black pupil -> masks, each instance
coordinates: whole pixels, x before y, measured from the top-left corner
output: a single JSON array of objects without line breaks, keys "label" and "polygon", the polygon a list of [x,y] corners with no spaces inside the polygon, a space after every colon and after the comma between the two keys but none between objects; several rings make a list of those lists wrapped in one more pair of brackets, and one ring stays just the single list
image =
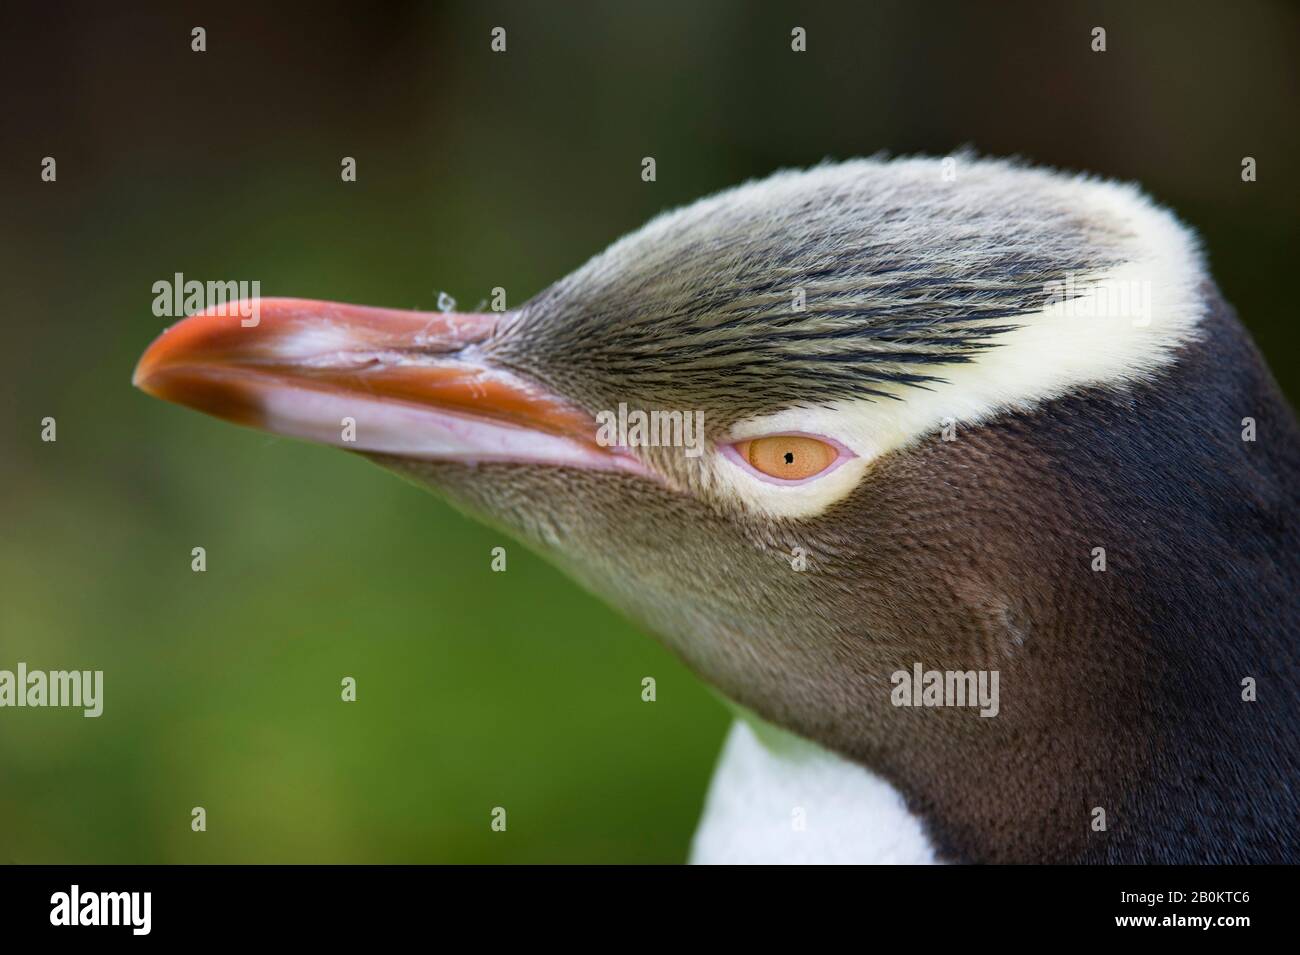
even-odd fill
[{"label": "black pupil", "polygon": [[787,465],[792,464],[794,460],[794,456],[792,452],[786,452],[784,456],[784,461]]}]

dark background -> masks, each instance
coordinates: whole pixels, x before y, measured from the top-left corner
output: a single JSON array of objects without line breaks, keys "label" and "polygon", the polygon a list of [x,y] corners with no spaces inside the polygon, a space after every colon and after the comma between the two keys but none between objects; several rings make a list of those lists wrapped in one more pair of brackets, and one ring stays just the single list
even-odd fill
[{"label": "dark background", "polygon": [[[0,709],[0,862],[361,861],[681,861],[728,717],[721,703],[659,647],[538,559],[358,458],[247,432],[143,396],[128,385],[135,358],[168,320],[152,316],[152,283],[172,277],[261,280],[263,293],[431,309],[442,289],[472,308],[499,284],[516,305],[658,211],[777,168],[881,152],[946,154],[960,146],[1140,182],[1202,233],[1216,279],[1256,337],[1287,393],[1295,395],[1298,9],[1285,3],[461,3],[440,5],[8,4],[3,13],[0,184],[4,308],[0,308],[0,667],[105,669],[105,715],[94,721],[68,710]],[[489,572],[489,549],[504,543],[511,555],[507,574]],[[342,676],[358,678],[359,702],[339,703]],[[357,157],[359,181],[340,182],[341,157]],[[208,832],[190,832],[190,807],[207,808]],[[658,679],[658,703],[640,702],[640,679]],[[808,52],[790,52],[791,27],[808,29]],[[208,572],[190,572],[190,549],[207,547]],[[38,440],[44,416],[58,419],[58,443]],[[207,28],[207,53],[190,52],[191,27]],[[490,832],[489,812],[507,807],[509,831]],[[1258,159],[1258,182],[1240,181],[1242,156]],[[489,51],[492,27],[507,28],[508,52]],[[40,181],[41,157],[57,158],[58,182]],[[658,182],[640,181],[641,157],[657,158]],[[1092,27],[1107,28],[1107,52],[1091,52]]]}]

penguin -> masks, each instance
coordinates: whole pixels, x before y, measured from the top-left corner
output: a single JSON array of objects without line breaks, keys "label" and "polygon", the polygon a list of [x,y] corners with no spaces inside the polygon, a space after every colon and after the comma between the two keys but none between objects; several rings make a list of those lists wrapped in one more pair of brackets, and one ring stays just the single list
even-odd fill
[{"label": "penguin", "polygon": [[[1300,436],[1295,417],[1246,331],[1215,285],[1196,234],[1133,185],[1016,162],[971,156],[862,159],[778,172],[659,215],[516,309],[499,313],[416,312],[290,298],[213,307],[178,322],[143,352],[133,382],[148,394],[252,427],[356,451],[527,543],[662,641],[736,710],[691,851],[695,863],[1247,863],[1299,861]],[[678,423],[701,423],[697,442]]]}]

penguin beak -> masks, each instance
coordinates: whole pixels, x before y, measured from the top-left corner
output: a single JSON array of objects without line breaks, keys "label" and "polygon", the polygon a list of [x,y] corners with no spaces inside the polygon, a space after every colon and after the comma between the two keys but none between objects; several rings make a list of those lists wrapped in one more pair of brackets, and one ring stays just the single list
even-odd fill
[{"label": "penguin beak", "polygon": [[174,324],[150,345],[135,368],[133,383],[148,394],[234,422],[278,434],[366,453],[470,463],[504,461],[587,468],[641,471],[640,463],[624,450],[598,445],[596,419],[541,387],[487,361],[478,349],[494,332],[500,315],[405,311],[298,299],[255,299],[210,309]]}]

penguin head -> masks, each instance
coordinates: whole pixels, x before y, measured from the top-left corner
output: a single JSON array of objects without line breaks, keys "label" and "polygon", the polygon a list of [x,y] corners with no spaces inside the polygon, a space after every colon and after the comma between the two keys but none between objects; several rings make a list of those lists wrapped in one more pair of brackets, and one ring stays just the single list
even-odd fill
[{"label": "penguin head", "polygon": [[1198,333],[1204,271],[1191,233],[1129,186],[961,156],[955,160],[862,160],[774,174],[657,217],[514,311],[482,315],[404,312],[290,299],[261,299],[255,310],[211,308],[168,329],[141,358],[134,382],[147,392],[237,422],[362,453],[528,542],[655,634],[726,695],[782,724],[835,745],[836,725],[888,701],[890,671],[916,660],[978,665],[1026,636],[1017,625],[1037,592],[1004,583],[1034,574],[1042,535],[1059,532],[1072,490],[1054,483],[1040,448],[1049,435],[1054,455],[1083,453],[1095,431],[1052,419],[1051,406],[1062,397],[1099,390],[1121,402],[1134,386],[1153,380]]}]

